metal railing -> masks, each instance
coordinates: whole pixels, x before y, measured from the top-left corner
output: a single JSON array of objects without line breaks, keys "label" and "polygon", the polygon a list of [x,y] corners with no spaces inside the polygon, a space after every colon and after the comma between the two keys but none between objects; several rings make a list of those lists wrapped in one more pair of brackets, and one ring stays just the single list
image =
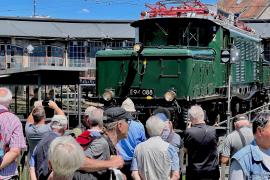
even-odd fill
[{"label": "metal railing", "polygon": [[[261,111],[268,110],[270,109],[270,103],[268,103],[264,105],[256,108],[252,110],[248,111],[244,113],[241,113],[247,115],[250,122],[252,119],[252,115],[256,114],[256,113]],[[221,125],[229,123],[227,122],[229,121],[225,120],[220,122],[216,125],[222,126]],[[233,122],[236,117],[235,115],[234,117],[232,117],[230,118],[230,122]],[[230,132],[232,131],[232,127],[230,127]],[[231,123],[230,123],[231,125],[233,124]]]}]

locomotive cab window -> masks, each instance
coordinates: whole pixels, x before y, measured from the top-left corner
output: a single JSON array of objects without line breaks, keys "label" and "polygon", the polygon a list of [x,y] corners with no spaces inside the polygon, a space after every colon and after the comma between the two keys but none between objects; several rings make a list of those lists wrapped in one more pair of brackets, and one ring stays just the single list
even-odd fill
[{"label": "locomotive cab window", "polygon": [[174,45],[184,46],[207,47],[214,37],[218,30],[218,26],[216,26],[213,22],[207,21],[202,22],[197,19],[172,19],[162,18],[160,19],[150,19],[143,21],[139,21],[133,24],[134,27],[139,28],[139,37],[140,41],[146,46],[176,46]]}]

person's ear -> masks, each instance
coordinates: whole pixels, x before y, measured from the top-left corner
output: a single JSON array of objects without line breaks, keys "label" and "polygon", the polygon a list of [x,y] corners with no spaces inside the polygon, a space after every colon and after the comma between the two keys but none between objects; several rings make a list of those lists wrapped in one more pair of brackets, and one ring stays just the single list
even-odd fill
[{"label": "person's ear", "polygon": [[51,171],[52,170],[52,166],[50,160],[48,160],[48,167]]},{"label": "person's ear", "polygon": [[263,133],[263,128],[259,127],[257,127],[257,135],[260,136],[261,136],[262,131]]},{"label": "person's ear", "polygon": [[172,121],[169,121],[169,128],[172,129],[173,129],[173,126]]}]

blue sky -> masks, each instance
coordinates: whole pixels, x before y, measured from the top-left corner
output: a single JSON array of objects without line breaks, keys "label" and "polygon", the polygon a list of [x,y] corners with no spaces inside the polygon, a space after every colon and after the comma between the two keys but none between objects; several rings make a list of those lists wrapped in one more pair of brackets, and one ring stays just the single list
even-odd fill
[{"label": "blue sky", "polygon": [[[75,19],[105,19],[109,20],[113,19],[126,20],[134,20],[140,18],[140,12],[146,9],[144,5],[146,3],[155,3],[157,0],[138,0],[134,1],[130,0],[36,0],[36,14],[40,16],[48,16],[52,18]],[[1,0],[0,12],[0,16],[18,16],[29,17],[33,15],[33,0]],[[208,3],[216,3],[216,0],[204,0],[201,2]]]}]

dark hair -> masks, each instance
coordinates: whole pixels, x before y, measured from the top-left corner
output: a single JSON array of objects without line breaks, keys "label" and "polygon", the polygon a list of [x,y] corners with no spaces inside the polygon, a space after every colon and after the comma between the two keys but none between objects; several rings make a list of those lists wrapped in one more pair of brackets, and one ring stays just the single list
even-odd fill
[{"label": "dark hair", "polygon": [[38,90],[40,89],[36,88],[34,89],[34,93],[38,93]]},{"label": "dark hair", "polygon": [[270,119],[270,111],[262,111],[264,112],[259,112],[257,116],[254,118],[252,126],[253,126],[253,133],[255,134],[257,130],[258,126],[259,127],[263,128],[266,127],[267,124]]},{"label": "dark hair", "polygon": [[166,108],[162,107],[158,107],[157,109],[153,111],[153,115],[155,115],[159,113],[163,113],[167,118],[169,120],[171,120],[171,116],[170,111]]}]

